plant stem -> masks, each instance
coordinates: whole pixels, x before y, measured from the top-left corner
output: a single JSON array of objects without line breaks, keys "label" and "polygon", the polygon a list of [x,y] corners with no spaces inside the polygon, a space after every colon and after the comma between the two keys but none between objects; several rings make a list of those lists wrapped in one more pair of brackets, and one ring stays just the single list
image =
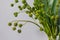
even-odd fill
[{"label": "plant stem", "polygon": [[52,36],[48,38],[50,39],[48,40],[56,40],[56,38],[53,38]]},{"label": "plant stem", "polygon": [[26,20],[14,20],[10,22],[28,22],[32,23],[36,25],[40,28],[40,27],[41,26],[36,23],[32,21]]}]

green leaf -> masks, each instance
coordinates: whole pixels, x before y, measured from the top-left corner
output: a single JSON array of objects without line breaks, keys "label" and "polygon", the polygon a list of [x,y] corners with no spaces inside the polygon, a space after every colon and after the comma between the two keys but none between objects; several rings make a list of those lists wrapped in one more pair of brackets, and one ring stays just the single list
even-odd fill
[{"label": "green leaf", "polygon": [[54,13],[54,12],[56,8],[55,9],[57,1],[58,0],[53,0],[52,9],[51,7],[51,12]]}]

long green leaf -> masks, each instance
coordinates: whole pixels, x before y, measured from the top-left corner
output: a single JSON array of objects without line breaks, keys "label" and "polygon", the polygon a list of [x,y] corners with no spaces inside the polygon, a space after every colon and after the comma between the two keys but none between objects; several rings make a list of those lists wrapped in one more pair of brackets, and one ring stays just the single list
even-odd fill
[{"label": "long green leaf", "polygon": [[54,13],[55,7],[58,0],[53,0],[52,9],[51,7],[51,12]]}]

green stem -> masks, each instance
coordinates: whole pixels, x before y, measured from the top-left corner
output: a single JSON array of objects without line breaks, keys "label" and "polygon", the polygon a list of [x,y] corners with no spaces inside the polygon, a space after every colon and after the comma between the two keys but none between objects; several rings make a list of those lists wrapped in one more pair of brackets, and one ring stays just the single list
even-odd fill
[{"label": "green stem", "polygon": [[26,20],[14,20],[10,22],[28,22],[32,23],[36,25],[40,28],[40,27],[41,26],[36,23],[32,21]]},{"label": "green stem", "polygon": [[52,36],[48,38],[50,39],[48,40],[56,40],[56,38],[53,38]]}]

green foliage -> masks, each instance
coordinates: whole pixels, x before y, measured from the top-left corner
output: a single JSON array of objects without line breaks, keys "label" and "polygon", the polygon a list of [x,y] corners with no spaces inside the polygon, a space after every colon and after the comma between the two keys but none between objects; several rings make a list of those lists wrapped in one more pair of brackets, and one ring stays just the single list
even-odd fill
[{"label": "green foliage", "polygon": [[[59,31],[60,29],[58,25],[59,23],[58,22],[60,21],[58,21],[60,18],[60,16],[57,14],[59,14],[60,4],[60,0],[53,0],[52,4],[50,4],[51,0],[34,0],[33,5],[35,6],[31,7],[26,1],[27,0],[22,0],[23,6],[18,5],[20,6],[18,6],[19,10],[29,9],[24,11],[27,13],[25,14],[30,15],[28,16],[34,19],[36,19],[40,22],[38,23],[43,25],[43,28],[41,27],[36,23],[31,21],[21,20],[17,20],[19,23],[19,21],[26,22],[30,22],[36,25],[40,28],[41,32],[43,30],[47,35],[49,37],[53,36],[51,37],[54,38],[58,36],[60,32]],[[17,17],[18,16],[18,12],[14,12],[14,16]],[[17,25],[19,26],[21,28],[23,25],[22,24]],[[17,30],[19,34],[20,32],[21,34],[21,30]],[[16,3],[18,3],[18,0],[15,0]],[[14,24],[14,26],[18,26],[16,25],[18,24]],[[13,3],[11,6],[13,7]],[[7,24],[10,25],[11,27],[11,24]],[[15,21],[14,20],[14,22],[15,22]]]}]

